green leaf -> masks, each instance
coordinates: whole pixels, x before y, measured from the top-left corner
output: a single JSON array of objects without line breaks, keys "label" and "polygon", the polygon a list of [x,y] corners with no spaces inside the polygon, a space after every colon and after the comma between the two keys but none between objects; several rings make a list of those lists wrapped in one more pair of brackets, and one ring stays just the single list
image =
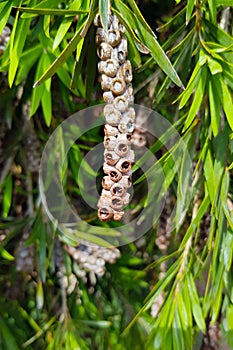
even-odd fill
[{"label": "green leaf", "polygon": [[217,73],[221,73],[223,70],[222,65],[216,60],[210,57],[209,56],[207,61],[208,65],[208,66],[212,75],[216,75]]},{"label": "green leaf", "polygon": [[12,4],[14,0],[9,0],[4,3],[0,4],[0,32],[1,34],[7,22],[10,15],[11,9]]},{"label": "green leaf", "polygon": [[30,24],[30,20],[26,19],[20,19],[18,22],[18,12],[15,19],[14,25],[11,36],[10,47],[10,56],[9,77],[9,83],[10,87],[12,86],[18,67],[19,63],[19,60],[21,56],[26,39]]},{"label": "green leaf", "polygon": [[56,35],[54,39],[53,46],[53,51],[57,48],[63,39],[70,27],[73,21],[73,18],[65,18],[60,25],[57,31],[56,30]]},{"label": "green leaf", "polygon": [[233,109],[232,94],[230,94],[229,90],[226,84],[221,76],[220,75],[221,93],[221,99],[223,104],[223,108],[226,115],[227,120],[232,130],[233,130]]},{"label": "green leaf", "polygon": [[156,36],[155,34],[146,21],[140,11],[137,5],[134,0],[128,0],[128,2],[130,5],[134,14],[137,19],[142,25],[150,34],[156,38]]},{"label": "green leaf", "polygon": [[215,0],[216,4],[216,6],[233,6],[233,0]]},{"label": "green leaf", "polygon": [[183,130],[183,132],[190,126],[194,119],[196,115],[199,110],[201,104],[203,100],[205,89],[206,82],[207,78],[207,68],[205,64],[202,68],[201,66],[200,77],[200,79],[196,89],[193,101],[186,120]]},{"label": "green leaf", "polygon": [[201,204],[197,212],[197,214],[190,224],[182,241],[180,245],[179,250],[182,250],[185,246],[188,240],[194,232],[200,222],[202,217],[203,217],[209,206],[209,199],[208,195],[206,195]]},{"label": "green leaf", "polygon": [[188,24],[188,22],[189,22],[192,15],[193,9],[195,4],[195,0],[188,0],[187,3],[186,18],[186,24]]},{"label": "green leaf", "polygon": [[199,297],[197,292],[195,283],[193,277],[191,273],[190,272],[187,276],[189,294],[190,294],[191,303],[193,315],[197,325],[198,325],[199,329],[204,333],[206,332],[206,326],[205,322],[200,304]]},{"label": "green leaf", "polygon": [[110,11],[110,1],[108,0],[99,0],[99,9],[100,19],[103,27],[106,33],[108,32],[108,22]]},{"label": "green leaf", "polygon": [[[130,25],[128,24],[132,22],[126,20],[124,16],[125,12],[123,10],[123,14],[115,9],[113,9],[113,13],[115,13],[125,27],[129,34],[133,40],[137,48],[141,53],[148,54],[150,53],[150,51],[146,46],[136,35],[134,31]],[[124,6],[122,9],[124,10]],[[117,4],[120,5],[120,4],[121,3]]]},{"label": "green leaf", "polygon": [[44,8],[40,8],[34,7],[36,8],[22,7],[15,7],[17,10],[18,11],[25,13],[33,14],[38,15],[50,15],[63,16],[67,15],[70,16],[74,16],[78,14],[84,14],[88,13],[88,11],[82,10],[75,10],[57,9]]},{"label": "green leaf", "polygon": [[210,11],[211,19],[213,24],[216,24],[216,0],[208,0],[208,3]]},{"label": "green leaf", "polygon": [[9,174],[5,181],[5,185],[3,197],[3,217],[7,217],[11,206],[12,198],[12,187],[13,185],[12,180],[12,176],[13,175]]},{"label": "green leaf", "polygon": [[16,258],[12,255],[6,250],[1,246],[0,247],[0,254],[2,258],[7,260],[10,261],[14,261],[15,259]]},{"label": "green leaf", "polygon": [[34,87],[38,86],[45,81],[53,76],[60,67],[65,63],[68,58],[76,48],[77,44],[79,43],[82,38],[81,33],[84,27],[84,25],[82,25],[76,33],[70,42],[65,48],[54,62],[40,78],[40,79],[35,82]]},{"label": "green leaf", "polygon": [[210,109],[211,125],[213,133],[213,135],[216,137],[218,135],[219,131],[221,117],[220,114],[221,113],[220,106],[220,101],[218,96],[217,91],[215,88],[215,85],[213,81],[214,78],[210,77],[208,85],[209,89],[209,101]]},{"label": "green leaf", "polygon": [[200,79],[201,74],[200,67],[201,69],[200,62],[198,61],[189,80],[188,84],[184,91],[183,91],[179,97],[179,99],[181,99],[179,106],[179,109],[183,108],[185,106],[191,95],[192,94],[195,87],[198,83]]},{"label": "green leaf", "polygon": [[233,233],[229,231],[228,230],[225,236],[224,236],[222,244],[221,251],[220,261],[222,260],[224,264],[226,271],[228,271],[229,272],[232,265],[233,253]]},{"label": "green leaf", "polygon": [[6,320],[4,319],[0,316],[0,331],[2,338],[4,342],[4,346],[6,350],[20,350],[15,339],[16,339],[14,335],[12,333],[10,329],[7,324]]}]

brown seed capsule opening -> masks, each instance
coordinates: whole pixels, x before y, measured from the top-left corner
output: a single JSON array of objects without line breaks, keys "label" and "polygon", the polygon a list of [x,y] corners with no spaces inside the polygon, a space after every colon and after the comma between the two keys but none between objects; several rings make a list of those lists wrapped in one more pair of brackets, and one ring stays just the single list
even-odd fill
[{"label": "brown seed capsule opening", "polygon": [[116,137],[114,136],[105,136],[104,139],[104,147],[109,151],[113,151],[115,149],[116,145]]},{"label": "brown seed capsule opening", "polygon": [[125,194],[125,190],[124,186],[121,185],[117,183],[115,184],[111,187],[110,191],[113,196],[118,196],[120,197],[124,195]]},{"label": "brown seed capsule opening", "polygon": [[96,42],[97,44],[101,44],[102,42],[106,41],[107,37],[106,39],[106,34],[104,29],[102,28],[97,28],[96,35]]},{"label": "brown seed capsule opening", "polygon": [[104,155],[104,159],[107,164],[112,165],[112,166],[116,164],[119,159],[119,155],[118,155],[113,151],[105,151]]},{"label": "brown seed capsule opening", "polygon": [[114,107],[120,111],[121,112],[126,112],[128,108],[128,102],[126,98],[122,96],[117,96],[119,97],[116,97],[113,103]]},{"label": "brown seed capsule opening", "polygon": [[110,220],[113,216],[113,210],[109,207],[103,207],[98,210],[98,216],[101,221],[106,222]]},{"label": "brown seed capsule opening", "polygon": [[119,133],[119,131],[117,127],[114,127],[107,124],[105,124],[104,128],[104,132],[106,136],[117,136]]},{"label": "brown seed capsule opening", "polygon": [[114,95],[118,96],[119,95],[123,94],[124,90],[125,92],[126,85],[123,79],[122,79],[118,77],[113,79],[111,84],[110,89]]},{"label": "brown seed capsule opening", "polygon": [[115,210],[121,210],[124,204],[124,203],[121,197],[113,196],[111,200],[110,206]]},{"label": "brown seed capsule opening", "polygon": [[131,162],[129,160],[125,159],[120,159],[116,165],[116,169],[123,173],[126,173],[131,170]]},{"label": "brown seed capsule opening", "polygon": [[110,190],[111,188],[114,184],[114,183],[109,176],[104,176],[102,180],[102,187],[107,190]]},{"label": "brown seed capsule opening", "polygon": [[116,126],[118,125],[120,121],[122,116],[120,112],[111,105],[109,104],[104,107],[104,114],[106,122],[106,123],[111,125],[112,126]]},{"label": "brown seed capsule opening", "polygon": [[113,103],[114,99],[114,97],[111,91],[105,91],[103,94],[103,98],[104,102],[109,104]]},{"label": "brown seed capsule opening", "polygon": [[129,149],[128,145],[126,144],[128,143],[122,142],[120,141],[117,145],[115,149],[116,154],[117,154],[122,157],[123,156],[124,156],[128,153]]},{"label": "brown seed capsule opening", "polygon": [[124,119],[119,125],[118,128],[121,133],[132,133],[134,129],[134,122],[130,119],[127,120],[125,117],[125,121]]},{"label": "brown seed capsule opening", "polygon": [[122,72],[126,82],[129,83],[131,82],[133,77],[132,72],[132,68],[131,64],[129,60],[128,60],[123,64],[122,71]]},{"label": "brown seed capsule opening", "polygon": [[120,221],[124,215],[124,211],[114,211],[113,220],[116,221]]},{"label": "brown seed capsule opening", "polygon": [[114,79],[110,77],[105,74],[102,74],[101,77],[101,86],[102,90],[107,91],[110,89],[112,83],[112,79]]},{"label": "brown seed capsule opening", "polygon": [[121,179],[122,175],[121,174],[118,170],[112,170],[109,174],[110,177],[112,181],[117,182]]},{"label": "brown seed capsule opening", "polygon": [[123,175],[121,179],[119,180],[118,184],[120,184],[126,188],[130,188],[132,184],[132,176],[130,175]]},{"label": "brown seed capsule opening", "polygon": [[108,59],[106,62],[106,67],[105,65],[104,73],[109,76],[112,77],[116,76],[117,70],[118,72],[119,65],[117,61],[112,59]]},{"label": "brown seed capsule opening", "polygon": [[120,43],[121,39],[120,31],[112,29],[114,30],[109,30],[108,33],[108,39],[107,39],[109,44],[113,47],[117,46]]},{"label": "brown seed capsule opening", "polygon": [[105,42],[102,42],[99,46],[97,50],[97,54],[100,59],[103,60],[107,60],[111,58],[112,50],[112,46]]}]

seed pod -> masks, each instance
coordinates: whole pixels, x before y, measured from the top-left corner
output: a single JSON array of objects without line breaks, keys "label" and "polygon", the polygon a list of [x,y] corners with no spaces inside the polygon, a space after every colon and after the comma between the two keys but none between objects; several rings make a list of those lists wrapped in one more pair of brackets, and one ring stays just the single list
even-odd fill
[{"label": "seed pod", "polygon": [[102,187],[106,190],[110,190],[115,183],[116,182],[113,182],[109,176],[104,176],[102,180]]},{"label": "seed pod", "polygon": [[130,175],[123,175],[121,179],[118,182],[118,184],[120,184],[126,188],[130,188],[132,185],[132,176]]},{"label": "seed pod", "polygon": [[104,163],[103,168],[104,173],[108,175],[109,175],[110,179],[115,182],[118,182],[122,177],[122,176],[121,172],[114,167],[112,166],[107,165],[109,164]]},{"label": "seed pod", "polygon": [[113,30],[109,30],[108,33],[107,40],[109,44],[113,47],[117,46],[121,41],[122,39],[119,31],[117,30],[111,29]]},{"label": "seed pod", "polygon": [[123,157],[127,155],[129,151],[129,147],[128,142],[126,142],[122,140],[123,141],[118,141],[116,146],[114,150],[117,155],[121,157]]},{"label": "seed pod", "polygon": [[124,92],[123,97],[125,97],[128,102],[129,106],[130,105],[134,104],[134,99],[133,88],[131,83],[128,83],[126,86],[126,88]]},{"label": "seed pod", "polygon": [[117,77],[113,79],[111,84],[110,89],[114,95],[118,96],[123,94],[126,88],[126,85],[123,79],[121,78],[117,78]]},{"label": "seed pod", "polygon": [[123,121],[125,118],[126,120],[129,119],[133,121],[134,123],[135,121],[135,111],[133,107],[130,107],[126,112],[122,113],[122,117]]},{"label": "seed pod", "polygon": [[119,96],[115,98],[113,102],[114,107],[120,111],[121,113],[122,111],[122,113],[127,111],[128,107],[128,102],[126,98],[122,96]]},{"label": "seed pod", "polygon": [[129,161],[129,160],[125,158],[121,158],[117,163],[115,166],[117,170],[118,170],[122,173],[128,173],[131,169],[131,161]]},{"label": "seed pod", "polygon": [[130,145],[132,142],[132,134],[128,133],[119,133],[117,137],[117,142],[120,141],[118,142],[122,141],[125,142]]},{"label": "seed pod", "polygon": [[110,220],[112,219],[110,218],[112,218],[114,214],[113,215],[113,211],[110,207],[106,206],[105,207],[99,208],[98,213],[98,217],[99,217],[101,221],[106,222]]},{"label": "seed pod", "polygon": [[101,43],[106,41],[107,37],[106,39],[106,34],[104,29],[99,27],[98,29],[97,27],[96,36],[96,42],[97,44],[101,44]]},{"label": "seed pod", "polygon": [[97,208],[101,209],[103,207],[107,207],[105,206],[109,207],[111,202],[111,198],[113,197],[106,197],[101,194],[101,195],[97,204]]},{"label": "seed pod", "polygon": [[106,64],[104,68],[104,72],[107,76],[114,77],[115,77],[119,67],[119,65],[117,61],[112,59],[107,59]]},{"label": "seed pod", "polygon": [[124,211],[114,211],[113,218],[114,221],[120,221],[124,215]]},{"label": "seed pod", "polygon": [[130,198],[130,194],[126,192],[123,196],[122,198],[124,205],[128,205],[129,203]]},{"label": "seed pod", "polygon": [[118,76],[124,79],[126,83],[130,83],[132,81],[133,77],[132,72],[132,68],[131,64],[129,60],[126,60],[120,68],[118,72]]},{"label": "seed pod", "polygon": [[105,74],[102,74],[101,77],[101,86],[102,90],[107,91],[110,89],[112,82],[113,78],[110,77]]},{"label": "seed pod", "polygon": [[105,150],[104,155],[104,159],[107,164],[112,166],[116,164],[120,157],[120,156],[113,151],[111,151]]},{"label": "seed pod", "polygon": [[[106,66],[106,62],[104,61],[99,61],[98,64],[98,70],[100,74],[103,74],[104,72],[104,70]],[[101,81],[101,76],[99,77],[100,79],[99,80]]]},{"label": "seed pod", "polygon": [[98,57],[102,60],[107,60],[111,58],[112,52],[113,49],[112,49],[111,45],[107,44],[109,43],[103,42],[99,45],[97,52]]},{"label": "seed pod", "polygon": [[118,126],[119,131],[122,133],[132,133],[134,129],[134,124],[133,120],[132,120],[128,118],[124,118],[126,119],[122,120]]},{"label": "seed pod", "polygon": [[119,28],[119,22],[118,18],[114,15],[112,16],[112,20],[111,27],[110,28],[114,30],[118,30]]},{"label": "seed pod", "polygon": [[115,183],[110,189],[111,194],[114,196],[122,197],[125,193],[125,189],[124,186],[118,183]]},{"label": "seed pod", "polygon": [[136,129],[133,133],[134,138],[133,141],[133,142],[135,146],[140,148],[141,147],[145,146],[146,144],[146,138],[144,134],[139,132]]},{"label": "seed pod", "polygon": [[117,127],[114,127],[107,124],[105,124],[104,128],[104,132],[106,136],[107,137],[111,136],[115,136],[119,135],[119,131]]},{"label": "seed pod", "polygon": [[114,96],[111,91],[105,91],[103,94],[103,99],[105,103],[109,104],[113,103],[114,99]]},{"label": "seed pod", "polygon": [[111,199],[111,203],[110,204],[111,208],[113,208],[115,210],[121,210],[123,208],[124,204],[124,203],[121,197],[115,196],[114,195]]},{"label": "seed pod", "polygon": [[117,126],[121,120],[122,115],[121,115],[120,111],[119,111],[112,106],[112,105],[109,104],[104,107],[104,114],[107,125],[108,124],[112,126]]},{"label": "seed pod", "polygon": [[116,137],[112,136],[105,136],[104,139],[104,147],[109,151],[113,151],[115,149],[117,140]]}]

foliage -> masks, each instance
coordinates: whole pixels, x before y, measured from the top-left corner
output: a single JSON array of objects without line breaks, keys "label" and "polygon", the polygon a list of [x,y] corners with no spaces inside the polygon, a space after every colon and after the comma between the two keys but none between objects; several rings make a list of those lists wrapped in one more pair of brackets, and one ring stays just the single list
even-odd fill
[{"label": "foliage", "polygon": [[[11,32],[7,40],[1,38],[0,59],[1,84],[0,157],[1,162],[0,189],[1,202],[0,245],[1,263],[0,286],[0,349],[132,349],[206,349],[213,337],[211,330],[214,326],[228,344],[233,350],[233,272],[232,267],[233,245],[233,194],[232,190],[233,146],[233,73],[232,0],[176,0],[169,14],[164,12],[159,19],[158,39],[138,9],[143,10],[143,2],[111,0],[111,9],[125,26],[129,43],[129,58],[134,69],[134,83],[136,102],[154,109],[164,115],[178,131],[192,161],[191,169],[185,153],[173,165],[172,156],[176,150],[166,151],[162,142],[150,141],[150,148],[159,159],[152,169],[159,164],[163,169],[165,180],[159,195],[166,197],[165,206],[160,219],[142,239],[121,248],[121,258],[113,265],[108,265],[104,277],[83,276],[76,261],[67,251],[67,237],[63,237],[49,221],[42,206],[38,186],[38,166],[43,147],[54,129],[68,116],[76,111],[102,102],[96,67],[97,63],[95,37],[95,28],[91,23],[99,10],[105,27],[107,7],[105,1],[89,0],[82,1],[68,0],[9,0],[0,2],[0,34],[7,26]],[[76,207],[81,206],[80,191],[77,182],[77,175],[83,155],[101,140],[101,130],[95,127],[89,135],[83,135],[68,155],[64,188]],[[137,204],[133,210],[139,212],[146,202],[146,194],[142,194],[146,177],[135,169],[135,195]],[[93,224],[97,223],[97,214],[83,210],[82,216]],[[175,214],[170,215],[175,203]],[[160,8],[160,3],[154,2]]]}]

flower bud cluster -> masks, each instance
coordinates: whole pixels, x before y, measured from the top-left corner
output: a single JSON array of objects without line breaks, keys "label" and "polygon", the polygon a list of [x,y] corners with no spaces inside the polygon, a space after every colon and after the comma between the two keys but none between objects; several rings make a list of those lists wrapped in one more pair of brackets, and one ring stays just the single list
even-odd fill
[{"label": "flower bud cluster", "polygon": [[111,220],[120,221],[124,214],[123,208],[128,204],[130,195],[127,191],[132,184],[132,172],[131,167],[134,160],[134,153],[131,149],[131,145],[133,141],[132,134],[134,130],[135,120],[135,111],[131,106],[134,102],[132,83],[132,69],[130,61],[127,58],[128,50],[125,29],[116,16],[109,15],[108,33],[102,28],[99,15],[97,15],[94,22],[97,27],[96,40],[98,47],[97,53],[100,60],[98,64],[98,68],[100,75],[100,81],[103,92],[103,99],[106,104],[104,108],[105,126],[104,130],[105,134],[104,141],[104,163],[103,168],[105,175],[102,182],[102,192],[98,204],[98,215],[101,221],[105,222]]}]

